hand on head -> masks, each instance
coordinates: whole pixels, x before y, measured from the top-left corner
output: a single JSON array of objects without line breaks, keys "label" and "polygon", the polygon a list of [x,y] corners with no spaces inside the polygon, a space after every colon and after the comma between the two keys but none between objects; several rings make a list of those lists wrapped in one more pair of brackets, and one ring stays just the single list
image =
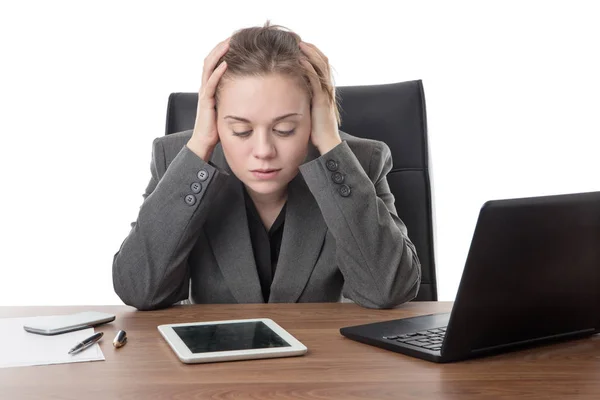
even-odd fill
[{"label": "hand on head", "polygon": [[[306,71],[312,90],[311,123],[312,121],[311,140],[314,145],[323,155],[341,142],[338,127],[339,120],[335,100],[335,89],[332,82],[331,71],[327,57],[314,45],[306,42],[300,42],[299,47],[304,57],[300,61]],[[199,93],[197,112],[193,134],[186,146],[204,160],[208,162],[214,148],[219,141],[216,116],[216,91],[220,81],[227,69],[225,61],[217,66],[218,61],[228,52],[231,38],[227,38],[216,46],[204,60],[202,83]]]},{"label": "hand on head", "polygon": [[217,126],[215,105],[216,107],[215,95],[218,84],[228,66],[224,61],[218,66],[216,65],[219,59],[228,51],[230,38],[219,43],[209,54],[204,61],[201,87],[199,91],[197,111],[193,133],[186,146],[205,161],[208,162],[214,148],[219,141]]},{"label": "hand on head", "polygon": [[[301,59],[301,63],[305,68],[311,84],[313,95],[312,99],[311,118],[312,122],[311,141],[321,154],[324,154],[332,149],[341,142],[338,127],[338,119],[336,114],[335,101],[335,89],[332,83],[331,73],[328,59],[315,45],[304,42],[300,42],[300,49],[307,58]],[[326,92],[330,89],[331,93]]]}]

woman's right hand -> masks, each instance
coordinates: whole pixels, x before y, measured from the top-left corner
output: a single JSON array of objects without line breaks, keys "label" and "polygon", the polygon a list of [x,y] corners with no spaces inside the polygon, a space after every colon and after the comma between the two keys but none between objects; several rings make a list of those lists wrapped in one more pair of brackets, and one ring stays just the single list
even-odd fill
[{"label": "woman's right hand", "polygon": [[204,60],[202,79],[202,83],[199,93],[196,118],[192,136],[188,142],[187,147],[206,162],[208,162],[213,150],[219,140],[216,117],[215,103],[215,93],[219,82],[227,67],[224,61],[215,69],[218,60],[228,51],[230,37],[215,47]]}]

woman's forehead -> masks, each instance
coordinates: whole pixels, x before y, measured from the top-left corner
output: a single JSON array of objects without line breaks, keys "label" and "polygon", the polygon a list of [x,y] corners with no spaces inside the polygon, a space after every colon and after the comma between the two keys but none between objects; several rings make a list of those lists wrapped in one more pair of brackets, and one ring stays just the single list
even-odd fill
[{"label": "woman's forehead", "polygon": [[244,110],[255,112],[267,106],[273,112],[278,115],[282,115],[282,113],[304,113],[304,108],[309,102],[308,95],[302,86],[298,79],[277,74],[262,76],[235,77],[226,80],[220,89],[219,98],[219,106],[225,109],[235,108],[238,113]]}]

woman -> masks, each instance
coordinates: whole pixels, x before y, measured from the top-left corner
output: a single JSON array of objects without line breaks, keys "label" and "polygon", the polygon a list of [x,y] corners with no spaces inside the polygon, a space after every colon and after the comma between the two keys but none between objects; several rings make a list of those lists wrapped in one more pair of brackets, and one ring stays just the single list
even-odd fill
[{"label": "woman", "polygon": [[416,297],[420,282],[420,266],[414,246],[407,237],[406,227],[397,215],[386,177],[392,166],[390,150],[384,143],[354,137],[338,130],[339,118],[328,60],[314,45],[302,42],[298,35],[267,23],[264,27],[242,29],[215,47],[205,60],[194,129],[158,138],[153,142],[152,175],[137,220],[114,258],[113,277],[115,291],[126,304],[145,310],[167,307],[182,300],[197,303],[323,302],[339,301],[342,295],[365,307],[390,308]]}]

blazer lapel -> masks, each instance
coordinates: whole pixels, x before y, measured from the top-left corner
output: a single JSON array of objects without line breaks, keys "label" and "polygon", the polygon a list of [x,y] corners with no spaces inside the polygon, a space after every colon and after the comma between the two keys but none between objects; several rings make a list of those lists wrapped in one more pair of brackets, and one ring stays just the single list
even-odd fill
[{"label": "blazer lapel", "polygon": [[269,301],[274,303],[287,302],[296,302],[304,289],[313,270],[321,250],[327,229],[327,227],[317,203],[300,173],[288,184],[288,196],[284,229],[279,257],[271,289]]},{"label": "blazer lapel", "polygon": [[[228,184],[225,186],[223,196],[219,196],[220,211],[207,219],[207,235],[220,269],[234,296],[239,303],[259,303],[264,301],[250,239],[242,183],[233,175],[219,144],[213,154],[212,161],[231,175]],[[317,203],[300,173],[288,184],[288,196],[284,230],[277,267],[271,287],[269,302],[296,302],[304,289],[314,268],[325,238],[327,227]],[[318,150],[310,144],[304,162],[310,161],[320,156]]]},{"label": "blazer lapel", "polygon": [[227,185],[223,188],[224,192],[219,198],[219,203],[220,212],[215,212],[208,218],[206,233],[220,269],[233,295],[239,303],[265,303],[263,298],[249,233],[246,211],[243,195],[242,183],[234,176],[230,176]]}]

